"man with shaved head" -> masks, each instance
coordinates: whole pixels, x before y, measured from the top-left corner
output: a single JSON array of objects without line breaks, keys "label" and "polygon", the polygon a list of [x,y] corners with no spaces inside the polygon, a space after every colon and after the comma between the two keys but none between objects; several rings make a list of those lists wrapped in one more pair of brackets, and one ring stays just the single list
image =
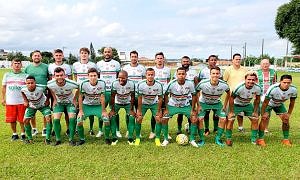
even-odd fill
[{"label": "man with shaved head", "polygon": [[[271,63],[270,65],[269,59],[262,59],[260,66],[261,68],[257,70],[258,80],[258,84],[262,87],[263,91],[263,95],[261,97],[261,102],[260,107],[264,99],[265,95],[268,89],[271,85],[276,83],[277,79],[277,74],[275,70],[270,68]],[[268,127],[269,121],[267,121],[265,126],[266,126],[265,132],[268,133]]]}]

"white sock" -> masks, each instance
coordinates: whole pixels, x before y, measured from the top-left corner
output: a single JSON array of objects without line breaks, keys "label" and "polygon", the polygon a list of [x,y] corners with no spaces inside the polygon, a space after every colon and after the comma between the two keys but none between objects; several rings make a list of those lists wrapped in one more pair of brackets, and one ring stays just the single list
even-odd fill
[{"label": "white sock", "polygon": [[13,135],[19,135],[17,133],[13,133]]},{"label": "white sock", "polygon": [[242,130],[243,128],[244,130],[243,126],[239,126],[238,129]]},{"label": "white sock", "polygon": [[21,136],[26,134],[23,132],[22,131]]}]

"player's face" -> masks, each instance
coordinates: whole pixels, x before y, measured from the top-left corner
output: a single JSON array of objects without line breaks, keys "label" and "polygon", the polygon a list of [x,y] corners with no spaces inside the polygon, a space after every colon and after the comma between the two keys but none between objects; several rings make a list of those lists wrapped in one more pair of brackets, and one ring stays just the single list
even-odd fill
[{"label": "player's face", "polygon": [[33,91],[36,87],[36,81],[32,79],[27,79],[26,81],[26,85],[29,91]]},{"label": "player's face", "polygon": [[209,67],[215,67],[217,63],[217,58],[215,57],[211,57],[210,59],[209,57],[208,63]]},{"label": "player's face", "polygon": [[264,59],[261,63],[261,69],[264,70],[269,70],[270,65],[269,61],[265,61]]},{"label": "player's face", "polygon": [[42,57],[41,53],[37,52],[34,52],[32,55],[32,59],[34,63],[40,63],[42,59]]},{"label": "player's face", "polygon": [[127,83],[127,78],[128,78],[125,73],[119,73],[118,79],[120,84],[123,86]]},{"label": "player's face", "polygon": [[137,64],[138,60],[138,55],[133,53],[130,55],[131,63],[133,64]]},{"label": "player's face", "polygon": [[176,74],[178,80],[182,81],[185,80],[186,76],[186,72],[183,70],[178,70],[177,72],[177,76]]},{"label": "player's face", "polygon": [[155,63],[160,66],[163,65],[164,65],[164,57],[161,55],[157,55],[155,58]]},{"label": "player's face", "polygon": [[239,55],[235,56],[233,60],[232,61],[233,65],[238,66],[240,66],[241,62],[241,56],[237,56]]},{"label": "player's face", "polygon": [[88,74],[88,77],[91,84],[96,84],[96,83],[98,79],[98,74],[96,72],[92,72]]},{"label": "player's face", "polygon": [[251,89],[254,85],[256,81],[256,76],[254,76],[248,75],[245,80],[245,85],[247,89]]},{"label": "player's face", "polygon": [[103,54],[104,52],[104,58],[108,60],[112,58],[112,49],[110,48],[105,48]]},{"label": "player's face", "polygon": [[80,59],[86,61],[84,60],[88,60],[89,56],[89,53],[85,51],[80,51]]},{"label": "player's face", "polygon": [[62,62],[64,57],[63,53],[54,53],[54,58],[55,62],[60,63]]},{"label": "player's face", "polygon": [[65,78],[65,73],[63,71],[59,72],[58,73],[56,72],[54,73],[54,77],[58,83],[60,83],[64,82]]},{"label": "player's face", "polygon": [[21,71],[22,65],[22,63],[20,62],[13,61],[12,64],[12,68],[14,72],[18,72]]},{"label": "player's face", "polygon": [[148,82],[153,82],[154,80],[155,75],[155,71],[147,71],[146,74],[146,78]]},{"label": "player's face", "polygon": [[183,58],[181,61],[182,67],[187,68],[189,68],[190,64],[190,60],[186,58]]},{"label": "player's face", "polygon": [[211,80],[216,81],[219,79],[220,75],[220,71],[216,69],[212,69],[210,73]]},{"label": "player's face", "polygon": [[280,81],[280,89],[283,90],[287,90],[291,84],[292,82],[292,80],[288,79],[282,79],[284,80]]}]

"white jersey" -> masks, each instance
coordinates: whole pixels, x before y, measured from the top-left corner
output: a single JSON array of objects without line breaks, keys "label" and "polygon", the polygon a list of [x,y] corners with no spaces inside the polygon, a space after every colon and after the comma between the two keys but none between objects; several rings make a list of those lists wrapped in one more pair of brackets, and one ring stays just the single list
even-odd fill
[{"label": "white jersey", "polygon": [[51,63],[51,65],[50,63],[48,67],[48,71],[50,75],[50,76],[54,76],[54,70],[58,67],[62,67],[60,68],[64,69],[66,76],[67,79],[69,75],[70,76],[72,75],[72,71],[70,65],[64,63],[60,65],[54,64],[56,63]]},{"label": "white jersey", "polygon": [[[194,81],[194,79],[198,77],[198,71],[192,67],[188,67],[190,68],[186,71],[186,80],[193,81]],[[173,78],[176,79],[177,79],[177,71],[175,71]]]},{"label": "white jersey", "polygon": [[168,85],[168,81],[172,80],[171,79],[171,72],[170,68],[166,67],[166,66],[162,68],[157,68],[155,65],[153,68],[155,72],[155,80],[159,81],[163,86],[163,92],[165,93],[167,89]]},{"label": "white jersey", "polygon": [[178,84],[178,81],[176,80],[172,80],[168,85],[166,92],[166,94],[170,94],[168,105],[173,106],[180,107],[184,107],[190,105],[189,98],[188,100],[189,94],[195,95],[195,90],[194,83],[191,81],[186,80],[184,84],[182,85]]},{"label": "white jersey", "polygon": [[[210,79],[210,68],[208,66],[204,67],[202,70],[201,69],[198,77],[200,80],[205,79]],[[220,79],[222,76],[222,69],[220,72]]]},{"label": "white jersey", "polygon": [[276,84],[271,85],[267,91],[265,98],[268,99],[270,99],[268,106],[274,107],[278,107],[279,106],[287,100],[291,98],[297,98],[297,89],[294,85],[290,85],[289,89],[284,91],[280,89],[280,83],[276,83]]},{"label": "white jersey", "polygon": [[85,80],[80,84],[80,88],[79,89],[81,94],[85,95],[84,96],[83,104],[90,105],[101,105],[101,99],[100,101],[101,94],[104,94],[105,92],[105,82],[102,80],[98,79],[97,83],[94,87],[89,81],[90,80]]},{"label": "white jersey", "polygon": [[258,95],[261,96],[263,92],[262,93],[262,88],[257,84],[255,83],[253,87],[251,89],[247,89],[245,85],[245,82],[241,82],[243,83],[238,84],[235,89],[232,93],[232,94],[234,98],[234,104],[241,105],[239,106],[244,106],[249,105],[254,96]]},{"label": "white jersey", "polygon": [[8,72],[4,74],[2,83],[3,87],[5,84],[6,88],[6,98],[5,96],[6,104],[8,105],[12,105],[23,104],[24,102],[21,92],[21,89],[26,85],[25,83],[27,75],[27,74],[22,72],[18,73],[10,72]]},{"label": "white jersey", "polygon": [[133,67],[129,64],[126,65],[121,69],[125,70],[128,74],[128,79],[132,80],[136,85],[136,88],[138,83],[138,82],[142,81],[145,76],[145,74],[146,70],[144,66],[139,64],[135,67]]},{"label": "white jersey", "polygon": [[113,82],[117,79],[117,75],[120,70],[120,63],[118,61],[111,59],[113,60],[108,61],[102,60],[98,62],[97,61],[97,66],[100,73],[100,79],[104,80],[106,84],[106,91],[111,91],[112,87],[112,82]]},{"label": "white jersey", "polygon": [[115,98],[115,103],[118,104],[130,104],[131,100],[131,93],[134,93],[135,91],[135,86],[133,81],[129,80],[127,80],[127,82],[124,86],[120,85],[119,81],[117,80],[115,80],[112,84],[112,90],[111,88],[112,93],[116,93]]},{"label": "white jersey", "polygon": [[45,106],[46,98],[45,94],[44,94],[46,87],[47,86],[43,85],[37,84],[35,90],[33,91],[29,91],[27,87],[23,87],[21,91],[26,97],[29,102],[29,107],[34,109],[38,109],[43,107]]},{"label": "white jersey", "polygon": [[201,91],[201,95],[200,100],[201,103],[210,104],[216,104],[220,102],[221,102],[221,97],[224,92],[226,92],[230,91],[228,84],[225,81],[219,80],[218,84],[215,86],[211,84],[210,79],[204,79],[206,80],[202,80],[197,86],[196,89],[197,93],[199,91]]},{"label": "white jersey", "polygon": [[148,85],[146,80],[142,80],[144,81],[139,82],[137,86],[137,90],[136,90],[139,96],[142,96],[142,104],[148,105],[152,105],[157,103],[158,101],[158,96],[163,96],[163,88],[162,84],[155,80],[153,85],[151,86]]},{"label": "white jersey", "polygon": [[63,86],[58,86],[55,79],[48,81],[47,86],[50,90],[54,92],[56,98],[58,103],[66,104],[73,103],[74,93],[73,95],[73,90],[78,89],[78,84],[74,81],[67,79],[65,79],[65,85]]},{"label": "white jersey", "polygon": [[83,80],[88,79],[88,70],[91,68],[96,68],[97,70],[97,67],[95,63],[89,61],[88,63],[84,64],[83,64],[80,62],[75,62],[73,65],[73,72],[74,74],[77,78],[77,83],[80,84]]}]

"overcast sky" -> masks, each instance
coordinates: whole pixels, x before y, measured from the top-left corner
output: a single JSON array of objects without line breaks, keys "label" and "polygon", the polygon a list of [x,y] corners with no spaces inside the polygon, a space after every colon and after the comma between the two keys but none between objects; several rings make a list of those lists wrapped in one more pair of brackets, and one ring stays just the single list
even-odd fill
[{"label": "overcast sky", "polygon": [[80,47],[88,47],[91,41],[97,50],[103,46],[111,46],[123,51],[128,55],[131,50],[137,50],[140,56],[152,58],[156,52],[163,51],[167,58],[179,58],[186,54],[191,57],[204,58],[211,54],[217,54],[221,58],[230,58],[230,48],[231,44],[234,52],[243,53],[243,44],[247,42],[247,54],[259,56],[261,52],[261,43],[264,38],[264,52],[276,57],[282,57],[286,50],[286,40],[279,39],[274,28],[274,21],[278,7],[289,0],[214,0],[207,1],[193,0],[92,0],[86,1],[64,0],[0,0],[0,48],[9,51],[21,51],[28,56],[28,52],[37,49],[51,51],[56,48],[64,48],[66,54],[70,53],[77,54]]}]

